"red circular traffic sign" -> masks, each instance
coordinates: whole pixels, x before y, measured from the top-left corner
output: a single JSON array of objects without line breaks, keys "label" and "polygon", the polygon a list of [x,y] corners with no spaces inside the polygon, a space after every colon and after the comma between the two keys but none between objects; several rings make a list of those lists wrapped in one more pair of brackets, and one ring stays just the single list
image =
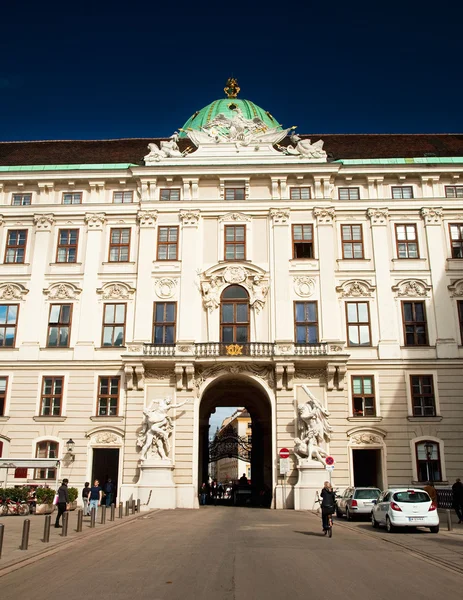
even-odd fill
[{"label": "red circular traffic sign", "polygon": [[333,457],[331,456],[327,456],[325,459],[325,464],[329,466],[330,466],[334,465],[335,461]]},{"label": "red circular traffic sign", "polygon": [[279,454],[280,458],[289,458],[289,454],[290,454],[289,450],[286,448],[282,448],[281,450],[280,448]]}]

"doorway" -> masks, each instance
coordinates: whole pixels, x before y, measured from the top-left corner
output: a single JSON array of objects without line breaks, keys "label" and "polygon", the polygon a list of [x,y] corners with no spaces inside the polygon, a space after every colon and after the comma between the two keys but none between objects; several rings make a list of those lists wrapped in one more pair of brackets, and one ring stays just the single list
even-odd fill
[{"label": "doorway", "polygon": [[378,487],[379,489],[383,489],[382,471],[382,462],[381,449],[356,449],[352,450],[353,464],[354,486],[357,487]]},{"label": "doorway", "polygon": [[93,454],[92,469],[91,486],[96,478],[100,482],[100,486],[103,487],[108,480],[110,478],[114,484],[114,495],[113,502],[115,502],[118,490],[119,453],[121,451],[117,448],[93,448]]}]

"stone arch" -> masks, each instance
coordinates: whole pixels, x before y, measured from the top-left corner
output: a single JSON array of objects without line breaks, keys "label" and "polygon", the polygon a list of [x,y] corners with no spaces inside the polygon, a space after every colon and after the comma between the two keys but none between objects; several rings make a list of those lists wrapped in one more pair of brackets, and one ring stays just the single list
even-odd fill
[{"label": "stone arch", "polygon": [[[364,485],[366,484],[356,482],[356,476],[358,473],[358,466],[357,461],[364,457],[375,458],[375,470],[374,475],[377,481],[374,485],[382,489],[386,489],[388,485],[387,480],[387,447],[385,443],[386,432],[379,428],[360,425],[345,432],[348,438],[348,455],[350,479],[350,485]],[[366,450],[366,454],[362,453]]]}]

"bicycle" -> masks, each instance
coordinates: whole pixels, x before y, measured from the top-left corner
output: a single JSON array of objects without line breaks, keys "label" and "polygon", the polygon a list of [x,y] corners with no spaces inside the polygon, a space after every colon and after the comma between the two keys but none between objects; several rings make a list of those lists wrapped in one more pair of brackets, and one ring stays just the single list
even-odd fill
[{"label": "bicycle", "polygon": [[[332,518],[334,513],[327,515],[328,523],[328,527],[326,530],[324,527],[324,535],[328,535],[329,539],[330,538],[332,537],[333,525],[333,518]],[[314,501],[317,502],[320,506],[320,507],[323,512],[323,508],[321,505],[322,499],[318,498]],[[317,491],[317,495],[318,497],[318,493]]]},{"label": "bicycle", "polygon": [[5,516],[9,514],[23,516],[29,515],[30,511],[30,507],[26,502],[22,501],[14,501],[10,499],[2,499],[0,506],[0,516]]}]

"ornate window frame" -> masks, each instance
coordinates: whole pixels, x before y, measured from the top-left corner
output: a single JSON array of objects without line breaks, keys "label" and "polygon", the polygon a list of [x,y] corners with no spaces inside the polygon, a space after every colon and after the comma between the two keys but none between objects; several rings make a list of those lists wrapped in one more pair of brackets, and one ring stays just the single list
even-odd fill
[{"label": "ornate window frame", "polygon": [[424,483],[418,481],[418,471],[417,458],[416,445],[421,442],[428,441],[434,442],[438,444],[441,473],[442,480],[437,483],[441,484],[447,482],[447,478],[445,456],[445,445],[443,440],[433,435],[423,435],[410,439],[410,447],[412,470],[412,483],[421,485]]},{"label": "ornate window frame", "polygon": [[233,262],[225,259],[225,227],[232,225],[241,225],[245,226],[245,258],[242,262],[252,262],[252,236],[251,217],[241,212],[230,212],[218,218],[218,239],[217,254],[219,262]]}]

